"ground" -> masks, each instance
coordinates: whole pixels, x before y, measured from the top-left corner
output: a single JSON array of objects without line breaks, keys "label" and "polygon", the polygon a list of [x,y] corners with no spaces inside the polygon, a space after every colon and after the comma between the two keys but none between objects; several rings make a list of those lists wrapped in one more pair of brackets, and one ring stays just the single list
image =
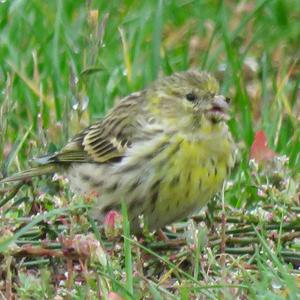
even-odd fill
[{"label": "ground", "polygon": [[59,149],[73,134],[104,115],[112,105],[122,97],[142,88],[159,76],[191,68],[207,70],[220,80],[221,92],[232,99],[232,117],[228,124],[238,146],[237,163],[222,192],[211,201],[208,208],[188,220],[183,220],[163,230],[168,240],[161,240],[160,235],[149,234],[139,239],[130,236],[124,208],[122,221],[117,214],[109,216],[118,223],[109,222],[102,232],[89,216],[90,199],[84,199],[72,194],[65,179],[61,177],[39,178],[19,184],[0,186],[0,299],[272,299],[299,299],[300,231],[299,213],[300,125],[299,74],[300,2],[296,0],[234,1],[188,1],[184,0],[164,1],[12,1],[0,1],[0,146],[1,172],[3,176],[28,168],[32,157]]}]

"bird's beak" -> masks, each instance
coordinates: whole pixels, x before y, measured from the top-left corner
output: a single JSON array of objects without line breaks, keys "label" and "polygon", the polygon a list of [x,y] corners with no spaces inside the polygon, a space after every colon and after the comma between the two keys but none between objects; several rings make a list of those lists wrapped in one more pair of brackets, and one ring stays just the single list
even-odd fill
[{"label": "bird's beak", "polygon": [[207,117],[215,123],[222,121],[227,121],[229,118],[229,111],[230,107],[229,105],[230,99],[225,97],[221,95],[216,95],[212,101],[209,109],[207,109],[206,113]]}]

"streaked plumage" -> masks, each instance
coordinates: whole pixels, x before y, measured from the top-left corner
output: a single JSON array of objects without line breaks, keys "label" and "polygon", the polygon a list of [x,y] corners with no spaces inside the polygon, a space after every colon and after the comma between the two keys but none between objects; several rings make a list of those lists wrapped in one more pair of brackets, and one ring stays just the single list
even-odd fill
[{"label": "streaked plumage", "polygon": [[93,193],[98,195],[93,213],[100,220],[105,212],[118,208],[122,199],[126,201],[132,226],[135,232],[139,231],[139,215],[143,215],[145,224],[151,229],[156,229],[187,216],[203,206],[221,187],[224,180],[233,164],[234,145],[226,124],[228,107],[227,98],[218,95],[218,85],[215,79],[205,72],[187,71],[160,79],[144,90],[130,95],[119,102],[105,118],[90,126],[77,135],[59,152],[53,155],[45,156],[38,159],[41,166],[13,176],[2,181],[20,180],[28,177],[55,172],[64,172],[70,180],[72,189],[76,192],[88,195]]}]

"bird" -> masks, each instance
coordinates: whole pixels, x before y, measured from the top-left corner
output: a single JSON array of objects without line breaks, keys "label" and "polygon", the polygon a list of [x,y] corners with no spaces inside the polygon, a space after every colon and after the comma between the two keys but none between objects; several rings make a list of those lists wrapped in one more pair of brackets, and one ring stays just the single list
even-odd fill
[{"label": "bird", "polygon": [[24,180],[36,176],[57,173],[65,175],[69,180],[71,191],[83,195],[95,195],[92,212],[95,219],[102,223],[105,215],[112,210],[120,210],[121,202],[125,202],[132,232],[137,233],[146,228],[150,230],[156,230],[188,217],[202,208],[214,195],[220,191],[234,164],[235,144],[227,124],[230,117],[230,98],[219,94],[219,85],[216,79],[208,72],[193,69],[180,72],[176,72],[169,76],[159,78],[142,90],[131,94],[116,103],[106,116],[92,124],[77,134],[58,152],[44,155],[36,159],[37,166],[3,179],[0,183]]}]

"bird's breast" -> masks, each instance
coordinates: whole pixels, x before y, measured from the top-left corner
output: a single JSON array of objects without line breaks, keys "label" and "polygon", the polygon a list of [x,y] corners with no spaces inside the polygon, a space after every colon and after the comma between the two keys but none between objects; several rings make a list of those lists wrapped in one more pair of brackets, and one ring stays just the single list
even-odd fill
[{"label": "bird's breast", "polygon": [[174,221],[187,216],[204,205],[220,188],[227,174],[233,163],[232,158],[233,147],[229,135],[221,135],[216,139],[204,139],[192,140],[181,134],[177,133],[171,135],[161,134],[151,139],[137,142],[132,144],[121,161],[116,163],[92,164],[75,164],[69,173],[69,177],[75,186],[85,193],[96,192],[100,196],[97,202],[98,211],[108,210],[119,205],[122,199],[127,203],[129,215],[135,226],[139,215],[143,214],[150,229],[159,228]]}]

